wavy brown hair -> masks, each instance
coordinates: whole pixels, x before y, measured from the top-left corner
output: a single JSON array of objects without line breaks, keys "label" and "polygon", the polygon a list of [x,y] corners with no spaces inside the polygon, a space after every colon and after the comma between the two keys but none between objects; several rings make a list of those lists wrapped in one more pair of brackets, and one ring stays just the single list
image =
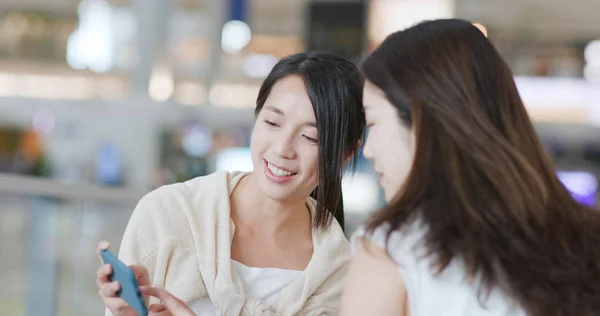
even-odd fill
[{"label": "wavy brown hair", "polygon": [[531,316],[565,315],[570,316],[600,315],[600,220],[598,211],[577,203],[556,176],[554,166],[541,145],[515,85],[511,71],[486,37],[468,21],[449,19],[424,22],[403,31],[392,34],[364,61],[362,67],[366,78],[380,88],[397,108],[399,116],[414,131],[417,141],[414,164],[407,180],[389,206],[375,214],[367,224],[370,232],[384,223],[391,225],[392,231],[404,229],[417,219],[428,227],[423,242],[428,255],[435,259],[433,268],[440,274],[454,259],[463,260],[470,276],[481,276],[480,296],[498,288],[511,297]]}]

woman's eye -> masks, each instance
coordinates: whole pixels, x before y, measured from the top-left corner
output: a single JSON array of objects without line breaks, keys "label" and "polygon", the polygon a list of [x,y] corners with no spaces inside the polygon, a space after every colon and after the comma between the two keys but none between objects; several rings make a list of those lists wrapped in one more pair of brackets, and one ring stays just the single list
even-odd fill
[{"label": "woman's eye", "polygon": [[318,139],[314,138],[304,135],[302,136],[310,142],[316,144],[318,143]]},{"label": "woman's eye", "polygon": [[273,122],[268,120],[264,120],[264,122],[265,122],[267,126],[272,127],[278,127],[278,125],[277,124]]}]

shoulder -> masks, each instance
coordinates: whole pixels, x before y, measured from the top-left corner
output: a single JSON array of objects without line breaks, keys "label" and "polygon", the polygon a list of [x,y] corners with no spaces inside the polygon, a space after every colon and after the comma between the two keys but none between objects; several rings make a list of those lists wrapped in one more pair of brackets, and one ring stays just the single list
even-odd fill
[{"label": "shoulder", "polygon": [[357,243],[366,241],[370,245],[375,246],[385,252],[389,258],[398,264],[407,264],[410,260],[423,254],[421,245],[422,240],[425,235],[426,229],[419,220],[398,230],[391,230],[389,224],[384,224],[371,231],[367,231],[364,227],[359,228],[353,235],[351,239],[351,248],[353,253],[357,252]]},{"label": "shoulder", "polygon": [[170,209],[170,211],[185,208],[204,199],[217,198],[216,195],[228,195],[228,186],[232,179],[242,174],[238,172],[226,172],[222,171],[199,177],[183,182],[166,185],[160,187],[150,192],[143,197],[138,204],[137,208],[152,210]]},{"label": "shoulder", "polygon": [[196,221],[195,217],[199,217],[204,213],[211,213],[206,208],[218,208],[221,204],[216,203],[228,199],[229,193],[228,186],[231,181],[231,178],[236,176],[240,173],[217,172],[208,175],[195,178],[185,182],[171,184],[162,186],[146,194],[138,203],[134,211],[130,220],[130,225],[149,226],[154,226],[159,230],[163,229],[168,230],[174,229],[179,230],[190,226],[189,221]]},{"label": "shoulder", "polygon": [[[398,271],[398,267],[395,261],[388,256],[387,252],[370,238],[366,238],[364,234],[354,234],[353,239],[353,246],[355,255],[351,263],[345,283],[344,291],[341,306],[341,315],[393,315],[391,314],[402,315],[407,303],[407,293],[402,275]],[[362,302],[356,305],[358,301]]]},{"label": "shoulder", "polygon": [[[361,228],[353,235],[351,240],[352,250],[355,255],[350,269],[348,278],[357,288],[359,284],[367,284],[361,289],[348,289],[354,298],[363,295],[369,295],[370,291],[375,291],[379,288],[383,292],[393,292],[395,296],[402,295],[403,299],[399,304],[392,301],[392,297],[384,296],[380,299],[390,299],[385,305],[394,309],[394,313],[405,308],[409,305],[414,306],[418,305],[422,293],[431,292],[431,287],[436,274],[431,269],[432,258],[428,254],[423,244],[427,231],[426,225],[421,220],[417,220],[393,231],[388,224],[384,224],[371,231]],[[375,305],[379,298],[372,297],[372,301]]]}]

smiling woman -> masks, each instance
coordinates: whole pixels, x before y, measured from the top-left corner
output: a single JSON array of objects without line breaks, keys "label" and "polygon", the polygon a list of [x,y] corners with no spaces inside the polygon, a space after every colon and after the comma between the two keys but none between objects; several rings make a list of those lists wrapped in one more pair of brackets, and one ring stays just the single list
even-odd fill
[{"label": "smiling woman", "polygon": [[[355,152],[364,128],[364,116],[360,105],[343,105],[350,100],[362,100],[362,78],[359,73],[354,73],[354,65],[347,61],[339,62],[340,58],[334,55],[314,53],[307,55],[297,55],[290,57],[289,61],[278,64],[264,82],[260,90],[255,111],[258,121],[272,119],[276,125],[279,118],[286,124],[282,133],[289,133],[288,129],[299,128],[304,147],[316,149],[318,157],[311,158],[315,165],[318,184],[313,195],[317,201],[317,213],[313,221],[316,227],[326,227],[333,215],[343,227],[344,222],[343,213],[341,182],[345,162]],[[274,130],[272,137],[283,134]],[[270,162],[277,165],[276,161]],[[270,127],[277,129],[274,125]]]},{"label": "smiling woman", "polygon": [[[253,172],[220,172],[186,182],[162,187],[143,198],[135,210],[123,238],[119,256],[126,264],[133,265],[142,286],[150,284],[165,288],[190,306],[188,312],[204,315],[337,315],[340,296],[350,254],[350,248],[343,231],[342,177],[346,163],[354,154],[363,132],[365,121],[362,109],[362,77],[354,64],[338,56],[322,53],[295,54],[283,59],[275,66],[261,87],[257,100],[255,124],[251,144]],[[125,315],[132,311],[115,294],[120,285],[108,282],[110,266],[102,266],[98,271],[97,281],[102,299],[112,314]],[[150,310],[163,310],[165,306],[155,305]]]}]

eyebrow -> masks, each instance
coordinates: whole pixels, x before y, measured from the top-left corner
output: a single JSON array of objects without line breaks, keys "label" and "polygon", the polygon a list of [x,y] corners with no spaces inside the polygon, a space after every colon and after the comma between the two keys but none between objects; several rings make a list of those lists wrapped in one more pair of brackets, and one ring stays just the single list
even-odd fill
[{"label": "eyebrow", "polygon": [[274,106],[270,105],[266,105],[264,108],[279,115],[285,115],[283,111],[280,109]]},{"label": "eyebrow", "polygon": [[[283,116],[286,114],[280,109],[275,106],[271,105],[265,105],[264,109],[268,110],[278,115]],[[317,128],[317,126],[316,122],[305,122],[301,125],[305,126]]]}]

